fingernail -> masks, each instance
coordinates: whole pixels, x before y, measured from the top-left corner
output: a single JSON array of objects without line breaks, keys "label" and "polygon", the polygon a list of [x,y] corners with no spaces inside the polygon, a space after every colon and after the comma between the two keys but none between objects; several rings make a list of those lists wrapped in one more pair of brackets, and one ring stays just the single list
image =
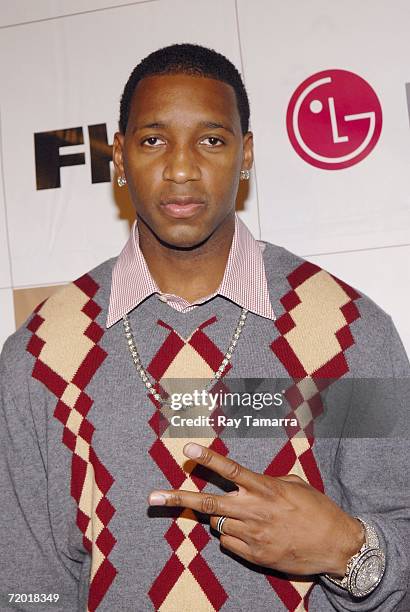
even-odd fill
[{"label": "fingernail", "polygon": [[165,505],[166,503],[166,498],[163,494],[157,493],[151,493],[149,497],[149,504],[153,506]]},{"label": "fingernail", "polygon": [[202,453],[202,448],[198,445],[194,443],[190,443],[185,447],[184,452],[184,454],[189,457],[194,459],[200,457]]}]

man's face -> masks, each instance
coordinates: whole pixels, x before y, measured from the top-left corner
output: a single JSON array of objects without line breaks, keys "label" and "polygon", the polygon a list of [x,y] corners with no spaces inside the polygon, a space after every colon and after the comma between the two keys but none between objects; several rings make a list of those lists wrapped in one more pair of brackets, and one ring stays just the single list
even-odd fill
[{"label": "man's face", "polygon": [[137,85],[133,98],[125,137],[117,132],[114,143],[114,160],[118,174],[126,174],[129,191],[139,218],[159,240],[173,247],[193,247],[202,243],[218,230],[234,214],[240,169],[250,169],[252,162],[252,133],[242,134],[239,114],[233,88],[218,80],[181,74],[146,77]]}]

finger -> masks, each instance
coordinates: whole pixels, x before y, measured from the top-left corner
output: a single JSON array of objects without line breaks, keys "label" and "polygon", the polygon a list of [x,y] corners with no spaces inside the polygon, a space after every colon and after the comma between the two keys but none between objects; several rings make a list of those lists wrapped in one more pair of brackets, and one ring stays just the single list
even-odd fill
[{"label": "finger", "polygon": [[233,460],[223,456],[216,452],[206,447],[191,442],[184,446],[183,452],[188,457],[195,460],[198,463],[214,471],[226,479],[231,481],[249,490],[254,490],[260,488],[261,479],[261,475],[252,471]]},{"label": "finger", "polygon": [[302,485],[307,485],[307,484],[302,478],[297,475],[293,474],[289,474],[287,475],[278,477],[278,481],[287,482]]},{"label": "finger", "polygon": [[231,516],[235,518],[241,518],[246,514],[233,496],[217,495],[206,493],[200,493],[183,490],[155,490],[149,496],[148,503],[153,506],[164,506],[175,507],[173,506],[188,508],[202,513]]},{"label": "finger", "polygon": [[[246,532],[247,534],[246,525],[243,521],[228,517],[224,522],[222,528],[223,533],[220,535],[229,535],[237,538],[247,543]],[[217,531],[217,523],[220,517],[216,516],[211,516],[210,520],[210,524],[213,529]]]},{"label": "finger", "polygon": [[251,550],[249,546],[244,542],[240,539],[229,535],[221,535],[220,539],[220,543],[222,547],[239,556],[245,559],[245,560],[252,561]]}]

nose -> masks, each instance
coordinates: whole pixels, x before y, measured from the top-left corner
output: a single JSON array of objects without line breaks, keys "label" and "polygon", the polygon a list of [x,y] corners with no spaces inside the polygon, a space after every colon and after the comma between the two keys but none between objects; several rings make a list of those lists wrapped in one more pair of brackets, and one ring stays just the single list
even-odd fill
[{"label": "nose", "polygon": [[180,146],[170,151],[163,172],[163,179],[169,181],[181,184],[191,181],[196,181],[201,179],[201,171],[196,158],[195,153],[190,146]]}]

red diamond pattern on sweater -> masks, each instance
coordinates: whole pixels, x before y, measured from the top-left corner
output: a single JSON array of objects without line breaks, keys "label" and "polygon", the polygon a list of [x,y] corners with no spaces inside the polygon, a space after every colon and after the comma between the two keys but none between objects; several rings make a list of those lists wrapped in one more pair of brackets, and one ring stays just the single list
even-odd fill
[{"label": "red diamond pattern on sweater", "polygon": [[77,524],[83,535],[84,546],[92,556],[88,606],[89,612],[93,612],[97,609],[118,572],[108,558],[117,541],[108,527],[115,510],[106,496],[115,480],[96,455],[92,445],[94,427],[87,417],[93,401],[84,390],[107,356],[98,343],[105,332],[94,320],[102,310],[94,299],[99,287],[89,275],[85,275],[55,294],[39,306],[27,327],[33,333],[26,348],[36,359],[31,375],[45,385],[58,398],[54,415],[63,425],[62,441],[72,453],[71,476],[71,495],[77,503]]},{"label": "red diamond pattern on sweater", "polygon": [[[180,512],[164,535],[172,551],[170,557],[150,588],[149,595],[156,610],[162,612],[178,610],[195,610],[199,612],[212,612],[220,610],[227,598],[226,592],[218,579],[206,562],[201,553],[210,540],[210,536],[191,510],[185,509]],[[156,379],[157,389],[167,389],[167,379],[183,378],[208,379],[213,377],[213,371],[217,370],[223,358],[223,354],[202,330],[216,321],[214,317],[197,328],[187,340],[183,339],[171,328],[160,320],[158,324],[169,330],[169,334],[148,367],[148,372]],[[157,409],[149,422],[157,437],[150,450],[150,454],[169,482],[172,488],[181,488],[193,491],[201,491],[207,483],[194,474],[195,462],[189,462],[182,453],[183,446],[188,442],[188,438],[166,438],[166,430],[160,429],[159,413],[162,407],[150,396]],[[209,428],[209,438],[202,438],[197,442],[215,450],[223,455],[227,454],[228,450],[213,428]]]},{"label": "red diamond pattern on sweater", "polygon": [[[291,410],[287,418],[297,418],[298,427],[288,427],[286,431],[289,439],[264,472],[272,477],[295,473],[323,493],[324,487],[320,472],[313,453],[314,437],[314,419],[322,413],[323,406],[320,392],[349,371],[344,352],[355,342],[349,325],[360,316],[354,301],[360,297],[355,290],[310,262],[304,262],[287,277],[291,290],[280,299],[286,312],[275,322],[280,335],[271,345],[272,350],[284,366],[295,383],[286,390],[286,397]],[[268,581],[290,612],[303,612],[308,610],[309,596],[314,584],[308,579],[292,580],[274,576],[267,576]]]}]

